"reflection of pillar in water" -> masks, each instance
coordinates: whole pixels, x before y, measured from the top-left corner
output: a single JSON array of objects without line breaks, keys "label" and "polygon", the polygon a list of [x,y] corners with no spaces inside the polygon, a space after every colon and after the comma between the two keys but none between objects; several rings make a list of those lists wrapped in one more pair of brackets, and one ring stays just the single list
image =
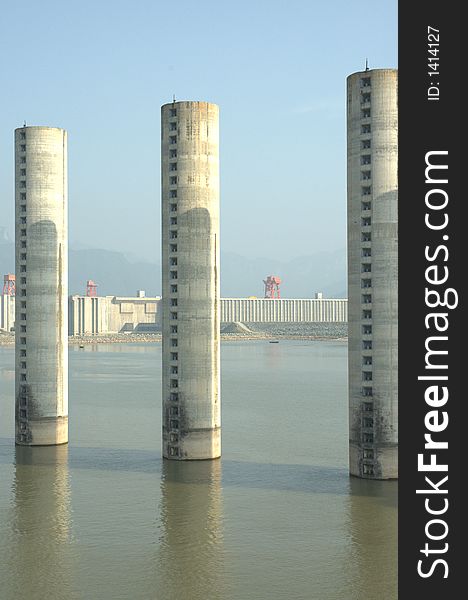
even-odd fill
[{"label": "reflection of pillar in water", "polygon": [[190,600],[221,600],[227,596],[223,586],[224,578],[223,571],[221,475],[221,465],[219,461],[184,462],[172,461],[163,461],[161,491],[162,501],[161,517],[163,533],[160,550],[160,575],[162,579],[158,587],[164,591],[163,595],[166,600],[177,600],[181,598],[190,598]]},{"label": "reflection of pillar in water", "polygon": [[9,570],[16,575],[11,578],[13,590],[8,590],[5,597],[32,598],[39,600],[72,597],[72,591],[69,556],[70,536],[70,494],[67,446],[56,446],[38,448],[17,446],[14,485],[14,506],[12,548],[13,559]]},{"label": "reflection of pillar in water", "polygon": [[264,346],[263,350],[266,356],[266,364],[269,369],[273,370],[277,370],[280,366],[282,362],[282,358],[283,350],[279,345],[273,344],[269,344]]},{"label": "reflection of pillar in water", "polygon": [[349,559],[346,563],[349,570],[346,597],[350,600],[359,600],[363,598],[378,598],[384,600],[397,600],[397,552],[398,546],[397,533],[397,502],[398,486],[397,482],[384,481],[380,482],[351,478],[350,483],[349,506]]}]

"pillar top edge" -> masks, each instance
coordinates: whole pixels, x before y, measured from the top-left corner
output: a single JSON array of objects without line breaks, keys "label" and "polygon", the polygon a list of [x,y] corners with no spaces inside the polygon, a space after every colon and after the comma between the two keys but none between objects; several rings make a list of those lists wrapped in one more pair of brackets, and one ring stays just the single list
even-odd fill
[{"label": "pillar top edge", "polygon": [[68,131],[63,128],[50,126],[33,125],[29,125],[27,126],[26,126],[15,128],[15,132],[17,131],[32,130],[30,129],[41,130],[54,130],[64,132]]},{"label": "pillar top edge", "polygon": [[369,75],[375,73],[389,73],[387,74],[394,73],[398,74],[398,69],[396,68],[378,68],[374,69],[371,69],[359,71],[354,72],[348,75],[347,79],[358,76],[364,76]]},{"label": "pillar top edge", "polygon": [[218,109],[220,109],[218,105],[214,103],[206,101],[190,100],[178,100],[180,101],[175,101],[166,103],[161,106],[161,110],[167,107],[171,107],[185,105],[204,105]]}]

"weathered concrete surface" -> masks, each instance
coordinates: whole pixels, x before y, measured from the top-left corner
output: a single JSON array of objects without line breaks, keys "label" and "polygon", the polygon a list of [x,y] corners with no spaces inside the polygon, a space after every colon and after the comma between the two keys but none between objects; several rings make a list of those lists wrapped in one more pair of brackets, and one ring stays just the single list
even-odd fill
[{"label": "weathered concrete surface", "polygon": [[68,439],[68,332],[67,285],[68,278],[67,207],[67,133],[62,129],[46,127],[26,127],[15,130],[16,278],[16,297],[15,388],[16,408],[15,415],[16,443],[22,445],[52,445],[66,443]]},{"label": "weathered concrete surface", "polygon": [[398,283],[397,275],[398,261],[397,167],[398,151],[397,69],[378,69],[353,74],[347,79],[348,163],[348,229],[349,395],[350,473],[362,477],[382,479],[398,477],[397,453],[398,449]]},{"label": "weathered concrete surface", "polygon": [[219,110],[216,105],[203,102],[175,102],[161,107],[162,133],[162,293],[163,368],[162,381],[163,415],[163,457],[177,460],[216,459],[221,453],[220,391],[219,373],[220,369],[219,234]]}]

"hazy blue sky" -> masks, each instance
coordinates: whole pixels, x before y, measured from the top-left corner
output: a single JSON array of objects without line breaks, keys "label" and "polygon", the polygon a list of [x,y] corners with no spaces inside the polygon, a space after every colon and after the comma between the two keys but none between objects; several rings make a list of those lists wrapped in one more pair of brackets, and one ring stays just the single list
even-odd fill
[{"label": "hazy blue sky", "polygon": [[250,256],[286,259],[345,246],[345,77],[363,68],[366,55],[372,68],[397,66],[397,0],[361,1],[355,0],[223,1],[205,0],[42,0],[2,1],[0,20],[0,222],[13,234],[14,210],[13,130],[24,123],[64,127],[69,131],[69,208],[70,242],[121,251],[154,260],[160,256],[160,105],[173,99],[207,100],[220,105],[221,151],[221,219],[222,249]]}]

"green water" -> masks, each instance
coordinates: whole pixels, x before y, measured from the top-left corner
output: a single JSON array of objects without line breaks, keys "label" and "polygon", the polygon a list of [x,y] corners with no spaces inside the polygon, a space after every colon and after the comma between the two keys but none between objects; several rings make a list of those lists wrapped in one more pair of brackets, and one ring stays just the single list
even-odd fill
[{"label": "green water", "polygon": [[394,600],[397,596],[397,482],[367,482],[347,477],[347,451],[346,344],[338,341],[282,341],[278,344],[249,341],[222,344],[223,459],[216,461],[180,463],[162,462],[160,447],[161,344],[120,344],[70,348],[70,442],[68,447],[31,449],[14,447],[14,349],[0,346],[0,599],[160,600]]}]

